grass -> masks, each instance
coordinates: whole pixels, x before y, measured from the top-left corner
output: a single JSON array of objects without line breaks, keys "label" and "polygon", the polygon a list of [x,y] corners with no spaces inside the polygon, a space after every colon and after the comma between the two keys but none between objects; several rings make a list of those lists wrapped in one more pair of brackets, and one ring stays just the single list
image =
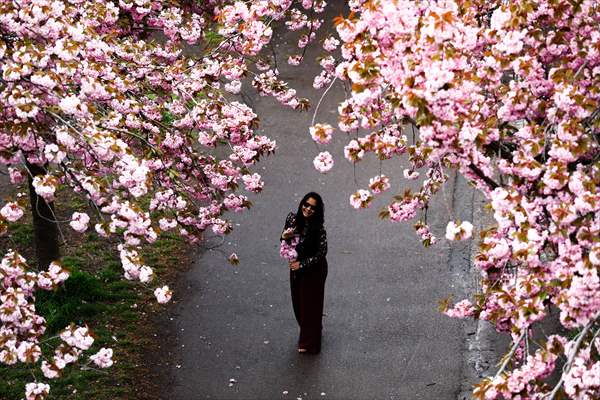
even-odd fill
[{"label": "grass", "polygon": [[[25,391],[25,384],[37,380],[49,383],[51,387],[49,399],[135,400],[141,397],[134,389],[142,380],[144,372],[139,367],[142,363],[144,352],[152,348],[152,328],[145,317],[147,313],[158,308],[154,302],[151,288],[125,280],[114,240],[106,240],[92,231],[80,236],[67,227],[64,230],[69,244],[62,249],[62,265],[70,270],[70,277],[59,289],[50,292],[37,291],[35,304],[37,311],[47,320],[47,330],[42,340],[42,351],[46,357],[51,357],[55,347],[61,342],[56,335],[69,324],[87,324],[95,339],[94,345],[80,359],[80,363],[68,366],[61,377],[50,381],[43,376],[38,364],[33,366],[20,363],[13,366],[0,365],[0,400],[23,399]],[[166,235],[151,245],[146,246],[141,253],[146,263],[152,266],[162,282],[173,280],[174,267],[186,262],[179,256],[185,253],[185,242],[175,235]],[[15,249],[27,257],[29,265],[35,265],[35,258],[32,253],[33,230],[30,223],[10,225],[10,238],[0,239],[0,250]],[[86,364],[89,357],[103,347],[112,347],[114,366],[104,370],[97,370]],[[70,215],[71,208],[81,209],[75,200],[69,197],[61,199],[63,204],[68,204],[64,211],[65,215]]]}]

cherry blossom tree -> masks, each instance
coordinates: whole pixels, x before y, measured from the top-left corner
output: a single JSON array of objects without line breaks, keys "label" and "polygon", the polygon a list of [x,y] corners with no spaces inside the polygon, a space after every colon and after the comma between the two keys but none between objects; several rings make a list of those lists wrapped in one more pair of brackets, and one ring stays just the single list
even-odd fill
[{"label": "cherry blossom tree", "polygon": [[[38,269],[30,267],[22,256],[9,249],[0,265],[0,362],[10,365],[21,362],[40,367],[45,378],[56,379],[67,365],[75,362],[94,342],[86,326],[69,326],[60,333],[61,343],[50,360],[42,356],[39,342],[45,330],[45,319],[36,313],[34,303],[36,290],[52,290],[67,279],[69,272],[60,265],[59,242],[62,227],[56,217],[54,199],[60,190],[69,190],[87,200],[88,207],[74,211],[68,226],[80,234],[93,228],[100,236],[114,236],[121,240],[118,250],[126,278],[149,286],[156,280],[151,266],[145,265],[139,254],[140,245],[153,243],[162,232],[173,231],[197,244],[207,232],[223,236],[233,229],[224,213],[242,211],[252,205],[246,196],[237,192],[242,185],[247,192],[260,192],[264,183],[251,166],[275,150],[275,142],[257,133],[258,119],[252,109],[231,96],[240,92],[243,79],[252,75],[251,84],[263,95],[270,95],[289,107],[303,109],[309,104],[279,78],[275,60],[260,53],[271,40],[273,22],[288,17],[288,28],[304,32],[298,45],[302,48],[315,39],[315,31],[322,22],[313,16],[324,8],[324,2],[305,1],[296,4],[290,0],[249,3],[220,1],[155,1],[11,0],[0,2],[0,160],[18,194],[0,206],[0,234],[11,235],[11,224],[22,222],[29,198],[35,229]],[[44,399],[51,387],[37,378],[25,386],[26,399]],[[103,369],[112,365],[112,349],[103,348],[89,360]],[[163,284],[152,291],[160,303],[169,302],[172,291]],[[302,54],[290,58],[300,62]]]},{"label": "cherry blossom tree", "polygon": [[[480,247],[474,261],[481,272],[482,291],[472,300],[463,300],[445,312],[459,318],[471,317],[491,322],[498,331],[510,333],[514,342],[495,376],[483,379],[474,389],[475,398],[555,398],[560,395],[575,399],[600,398],[600,146],[600,5],[592,0],[569,1],[529,0],[516,2],[494,1],[418,1],[350,0],[351,15],[336,20],[339,39],[329,38],[323,46],[330,52],[341,42],[341,60],[323,62],[323,71],[315,80],[315,87],[325,88],[340,79],[350,86],[350,95],[339,107],[339,130],[352,134],[362,128],[371,132],[351,140],[345,148],[345,158],[356,164],[370,153],[383,160],[407,155],[410,167],[401,174],[407,179],[424,178],[418,191],[396,196],[381,214],[394,222],[418,218],[415,228],[426,246],[436,241],[424,218],[430,200],[448,179],[447,169],[455,169],[486,197],[496,225],[480,232]],[[564,334],[554,334],[535,349],[531,337],[537,323],[548,316],[550,309],[558,309]],[[375,176],[368,187],[351,195],[350,202],[356,208],[369,207],[374,196],[390,187],[386,176]],[[468,239],[474,229],[469,221],[450,221],[445,234],[449,240]],[[315,141],[322,142],[323,126],[315,125],[309,130]],[[548,379],[555,371],[560,377],[557,384]],[[321,155],[314,164],[322,170]]]}]

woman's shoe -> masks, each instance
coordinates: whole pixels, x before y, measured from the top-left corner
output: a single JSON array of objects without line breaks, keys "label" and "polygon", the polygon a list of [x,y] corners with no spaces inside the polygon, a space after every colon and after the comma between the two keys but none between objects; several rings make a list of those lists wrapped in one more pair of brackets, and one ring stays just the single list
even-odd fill
[{"label": "woman's shoe", "polygon": [[303,348],[298,348],[297,351],[298,349],[298,353],[307,353],[307,349]]}]

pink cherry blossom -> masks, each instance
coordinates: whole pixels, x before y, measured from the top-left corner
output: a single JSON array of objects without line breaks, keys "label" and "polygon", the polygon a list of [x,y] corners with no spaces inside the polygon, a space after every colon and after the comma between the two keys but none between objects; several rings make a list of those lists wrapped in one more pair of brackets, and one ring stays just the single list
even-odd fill
[{"label": "pink cherry blossom", "polygon": [[177,221],[172,219],[162,218],[159,221],[159,225],[161,230],[165,231],[173,229],[177,226]]},{"label": "pink cherry blossom", "polygon": [[391,221],[396,222],[406,221],[415,217],[417,212],[417,210],[421,203],[418,197],[406,197],[399,201],[395,201],[388,205],[388,209],[389,217]]},{"label": "pink cherry blossom", "polygon": [[310,127],[310,134],[313,140],[318,143],[322,144],[326,144],[330,142],[332,138],[333,128],[330,124],[322,124],[318,123]]},{"label": "pink cherry blossom", "polygon": [[326,38],[323,43],[323,48],[328,51],[331,52],[336,50],[340,43],[335,37],[331,36],[327,38]]},{"label": "pink cherry blossom", "polygon": [[49,394],[50,390],[50,386],[48,384],[36,382],[27,383],[25,387],[25,392],[26,400],[42,400],[46,398]]},{"label": "pink cherry blossom", "polygon": [[59,104],[59,107],[67,114],[81,114],[84,109],[80,99],[76,95],[72,95],[62,99]]},{"label": "pink cherry blossom", "polygon": [[15,168],[9,167],[8,169],[11,183],[14,185],[18,185],[22,183],[25,179],[26,177],[22,170]]},{"label": "pink cherry blossom", "polygon": [[282,240],[280,246],[280,256],[285,259],[289,261],[295,261],[298,256],[296,249],[296,247],[300,239],[296,236],[291,239],[290,241]]},{"label": "pink cherry blossom", "polygon": [[463,319],[472,316],[474,312],[474,308],[470,301],[465,299],[455,304],[454,307],[444,311],[444,314],[449,315],[447,316]]},{"label": "pink cherry blossom", "polygon": [[49,379],[54,379],[59,377],[61,373],[62,368],[59,368],[56,364],[47,362],[48,361],[44,360],[41,365],[41,369],[44,376]]},{"label": "pink cherry blossom", "polygon": [[424,246],[427,247],[436,244],[438,240],[437,237],[432,234],[428,225],[421,221],[419,221],[414,226],[417,233],[421,239]]},{"label": "pink cherry blossom", "polygon": [[58,185],[58,181],[55,177],[48,175],[43,176],[37,176],[33,178],[32,184],[36,193],[47,201],[52,201],[54,198],[54,194],[56,190]]},{"label": "pink cherry blossom", "polygon": [[70,223],[69,223],[72,228],[76,231],[79,232],[83,232],[87,230],[90,219],[88,215],[84,213],[76,212],[72,214],[72,218]]},{"label": "pink cherry blossom", "polygon": [[495,9],[492,14],[490,27],[494,30],[498,30],[503,29],[507,22],[509,22],[512,17],[512,15],[510,12],[504,11],[502,7]]},{"label": "pink cherry blossom", "polygon": [[164,286],[155,289],[154,294],[159,304],[164,304],[168,302],[169,302],[172,296],[172,292],[169,288],[168,286]]},{"label": "pink cherry blossom", "polygon": [[113,354],[113,350],[109,348],[102,347],[95,355],[90,356],[90,360],[92,360],[98,367],[103,368],[107,368],[113,365],[113,361],[112,358]]},{"label": "pink cherry blossom", "polygon": [[329,152],[325,151],[318,154],[313,161],[314,166],[320,173],[325,173],[332,169],[334,164],[333,158]]},{"label": "pink cherry blossom", "polygon": [[464,221],[459,223],[454,221],[450,221],[447,225],[446,230],[446,236],[445,234],[446,239],[453,241],[456,240],[464,240],[469,238],[472,236],[473,226],[470,222]]},{"label": "pink cherry blossom", "polygon": [[259,174],[255,173],[251,175],[244,175],[243,174],[242,179],[245,185],[246,190],[250,191],[251,192],[260,192],[264,186],[264,182],[261,181],[261,177]]},{"label": "pink cherry blossom", "polygon": [[289,56],[287,61],[289,65],[296,66],[297,66],[301,63],[302,59],[302,55],[292,55],[290,56]]},{"label": "pink cherry blossom", "polygon": [[350,196],[350,203],[355,209],[362,208],[366,208],[370,206],[373,197],[368,190],[361,189],[356,192]]},{"label": "pink cherry blossom", "polygon": [[8,221],[11,222],[15,222],[19,220],[24,214],[23,209],[15,202],[9,202],[3,206],[0,210],[0,215]]},{"label": "pink cherry blossom", "polygon": [[352,162],[356,162],[361,160],[365,154],[358,141],[354,140],[352,140],[344,149],[344,154],[346,158],[347,159]]},{"label": "pink cherry blossom", "polygon": [[94,339],[91,335],[87,327],[80,327],[72,326],[67,328],[60,333],[60,337],[64,342],[70,346],[78,348],[82,350],[86,350],[90,348],[94,341]]},{"label": "pink cherry blossom", "polygon": [[140,282],[146,283],[151,281],[153,277],[154,273],[152,269],[152,268],[149,267],[144,265],[139,270],[139,278]]},{"label": "pink cherry blossom", "polygon": [[231,93],[236,94],[240,93],[242,85],[241,81],[238,80],[234,80],[224,85],[224,89],[229,92]]},{"label": "pink cherry blossom", "polygon": [[410,169],[404,169],[403,171],[403,175],[406,179],[411,180],[417,179],[419,176],[420,175],[419,172],[415,171],[411,171]]},{"label": "pink cherry blossom", "polygon": [[45,157],[48,162],[59,163],[66,157],[66,153],[63,151],[61,151],[57,145],[53,143],[46,145],[44,151]]},{"label": "pink cherry blossom", "polygon": [[369,189],[375,194],[379,194],[387,190],[391,187],[388,176],[383,175],[379,175],[370,179],[369,184]]},{"label": "pink cherry blossom", "polygon": [[16,353],[18,358],[20,362],[27,363],[35,363],[38,361],[42,354],[41,350],[38,344],[31,342],[26,341],[22,341],[16,349]]}]

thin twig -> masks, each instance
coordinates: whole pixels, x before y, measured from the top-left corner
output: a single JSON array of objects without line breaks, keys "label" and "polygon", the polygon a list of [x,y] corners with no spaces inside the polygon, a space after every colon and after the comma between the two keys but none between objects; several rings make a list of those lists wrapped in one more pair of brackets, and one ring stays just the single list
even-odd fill
[{"label": "thin twig", "polygon": [[311,126],[314,125],[316,118],[317,113],[324,98],[329,91],[330,90],[337,79],[337,77],[334,77],[334,78],[328,87],[323,93],[320,98],[315,108],[311,122]]},{"label": "thin twig", "polygon": [[509,353],[506,355],[504,360],[500,368],[497,372],[494,377],[494,380],[500,376],[504,371],[509,362],[514,354],[518,347],[520,342],[522,341],[525,336],[527,332],[527,328],[524,328],[519,337],[514,343]]},{"label": "thin twig", "polygon": [[[579,348],[583,340],[592,326],[600,316],[600,311],[595,316],[595,317],[591,319],[581,332],[575,344],[571,349],[568,360],[564,367],[559,381],[550,394],[546,399],[550,400],[554,399],[563,384],[565,375],[569,372]],[[596,335],[598,334],[596,331]]]},{"label": "thin twig", "polygon": [[310,27],[309,32],[307,36],[307,44],[304,46],[303,51],[301,56],[301,60],[304,59],[305,54],[309,44],[311,40],[311,37],[313,33],[314,19],[313,21],[314,13],[314,8],[311,6],[314,5],[314,1],[311,1],[311,5],[310,10],[311,10],[310,15],[308,18],[310,19]]},{"label": "thin twig", "polygon": [[573,80],[577,79],[580,74],[587,65],[589,61],[589,59],[586,59],[584,63],[580,66],[575,75],[573,76]]}]

